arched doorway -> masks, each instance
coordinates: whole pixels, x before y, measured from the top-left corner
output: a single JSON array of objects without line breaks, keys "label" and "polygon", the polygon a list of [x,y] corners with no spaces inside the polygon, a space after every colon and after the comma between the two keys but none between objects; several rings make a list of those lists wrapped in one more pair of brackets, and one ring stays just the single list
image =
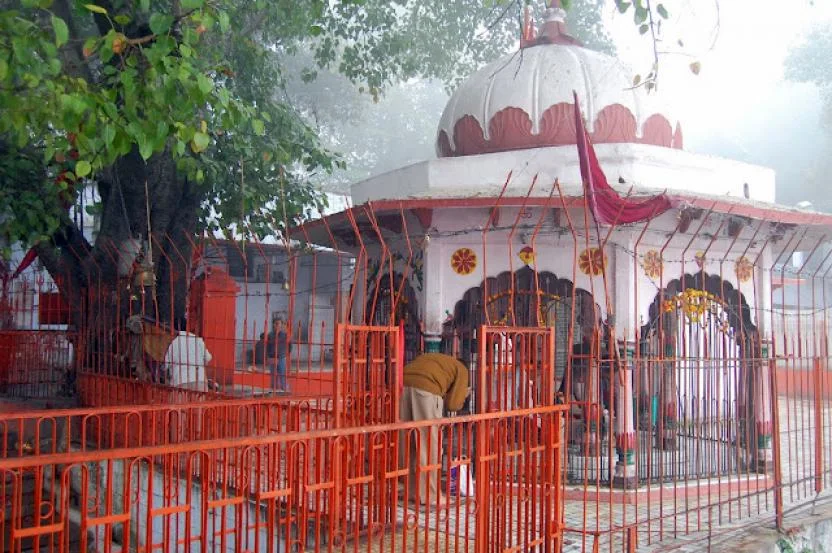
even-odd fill
[{"label": "arched doorway", "polygon": [[422,351],[422,337],[417,297],[409,281],[404,279],[400,273],[393,273],[391,287],[391,274],[383,274],[368,293],[366,311],[369,325],[392,326],[404,325],[404,335],[405,362],[409,362]]},{"label": "arched doorway", "polygon": [[[481,325],[520,327],[555,327],[555,389],[564,390],[564,379],[571,362],[582,363],[588,368],[590,357],[598,357],[598,345],[607,337],[598,335],[603,334],[600,309],[589,292],[575,287],[572,282],[549,272],[537,272],[527,266],[512,273],[507,271],[486,279],[478,286],[468,289],[456,304],[443,325],[442,350],[463,360],[471,370],[475,391],[479,362],[478,333]],[[514,356],[510,343],[500,347],[504,356]]]},{"label": "arched doorway", "polygon": [[766,434],[765,424],[772,419],[762,392],[759,333],[751,318],[751,310],[743,294],[732,285],[716,276],[700,272],[670,282],[655,298],[649,309],[649,322],[641,328],[640,353],[645,364],[638,375],[637,391],[640,429],[655,431],[655,446],[660,450],[679,450],[685,462],[662,467],[667,476],[703,476],[735,471],[737,459],[746,447],[755,455],[761,435]]}]

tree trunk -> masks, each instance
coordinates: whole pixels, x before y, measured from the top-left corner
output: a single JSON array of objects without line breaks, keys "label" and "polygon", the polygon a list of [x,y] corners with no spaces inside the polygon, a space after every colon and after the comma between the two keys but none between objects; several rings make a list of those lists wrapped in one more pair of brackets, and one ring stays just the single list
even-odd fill
[{"label": "tree trunk", "polygon": [[[192,250],[200,196],[186,180],[177,175],[175,163],[168,152],[154,156],[146,162],[134,151],[121,159],[100,177],[98,187],[102,202],[100,229],[92,245],[68,217],[50,242],[37,245],[39,257],[52,276],[72,310],[70,332],[76,351],[76,368],[130,377],[127,342],[122,334],[127,316],[136,315],[150,318],[166,326],[185,316]],[[135,260],[134,244],[140,244],[146,253],[149,246],[152,254],[146,257],[155,278],[155,286],[141,286],[140,277],[142,271],[141,256]],[[132,268],[128,274],[120,273],[119,266]]]}]

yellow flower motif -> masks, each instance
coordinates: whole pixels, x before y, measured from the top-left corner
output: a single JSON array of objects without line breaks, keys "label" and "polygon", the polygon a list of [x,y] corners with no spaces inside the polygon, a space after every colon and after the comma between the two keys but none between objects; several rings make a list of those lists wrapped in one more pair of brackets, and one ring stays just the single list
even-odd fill
[{"label": "yellow flower motif", "polygon": [[650,250],[645,254],[642,262],[642,266],[646,275],[650,278],[655,279],[660,277],[662,272],[662,260],[659,252],[655,250]]},{"label": "yellow flower motif", "polygon": [[737,277],[740,282],[746,282],[751,279],[753,272],[753,265],[747,258],[743,256],[738,259],[736,263],[735,269]]},{"label": "yellow flower motif", "polygon": [[598,276],[604,272],[606,259],[603,251],[599,248],[595,247],[585,249],[580,255],[578,262],[582,272],[590,276]]}]

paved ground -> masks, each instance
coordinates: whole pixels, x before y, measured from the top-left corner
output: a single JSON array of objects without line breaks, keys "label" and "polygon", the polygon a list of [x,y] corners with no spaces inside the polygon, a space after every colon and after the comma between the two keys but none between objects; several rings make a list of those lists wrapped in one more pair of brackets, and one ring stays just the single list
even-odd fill
[{"label": "paved ground", "polygon": [[[671,496],[661,500],[641,501],[636,505],[568,501],[566,508],[566,527],[600,531],[596,546],[594,536],[569,532],[566,537],[573,543],[564,551],[626,551],[626,533],[619,528],[635,525],[639,552],[668,551],[694,552],[707,551],[736,551],[737,546],[757,543],[764,528],[774,532],[775,503],[773,490],[754,485],[750,475],[741,475],[742,479],[752,487],[746,491],[738,490],[727,477],[699,480],[699,484],[718,484],[717,491],[702,485],[703,493],[683,495],[677,485]],[[779,402],[780,430],[782,449],[783,500],[786,513],[784,526],[788,527],[807,510],[811,510],[813,501],[820,505],[832,501],[830,471],[829,443],[824,448],[823,466],[827,472],[820,495],[815,492],[815,429],[816,415],[812,403],[803,400],[781,398]],[[825,405],[819,415],[825,434],[828,439],[832,409]],[[610,535],[609,529],[619,529]]]},{"label": "paved ground", "polygon": [[[773,491],[759,485],[743,492],[735,485],[738,477],[748,485],[754,483],[756,476],[735,473],[732,477],[715,477],[698,481],[697,493],[682,493],[682,484],[671,485],[663,499],[640,499],[634,504],[612,503],[605,499],[593,500],[594,490],[591,486],[588,501],[572,500],[566,502],[565,522],[567,527],[565,552],[627,551],[627,539],[634,537],[638,552],[679,551],[685,553],[705,551],[738,553],[758,549],[761,541],[778,539],[774,530],[775,500]],[[783,499],[786,511],[784,527],[788,528],[831,513],[828,509],[832,502],[832,443],[823,443],[821,462],[826,472],[822,482],[815,481],[816,445],[816,425],[819,421],[823,428],[822,439],[829,440],[832,426],[832,406],[826,404],[818,413],[810,401],[781,398],[779,402],[780,437],[782,451]],[[420,524],[422,536],[435,535],[442,537],[428,538],[442,549],[449,538],[454,545],[451,550],[463,551],[472,534],[477,514],[471,507],[438,519],[423,519]],[[399,509],[399,520],[406,521],[415,531],[416,511]],[[517,528],[516,518],[509,517],[505,522]],[[816,484],[821,484],[821,494],[816,494]],[[425,523],[431,528],[424,532]]]},{"label": "paved ground", "polygon": [[[735,471],[732,475],[664,486],[665,494],[662,498],[640,496],[633,504],[613,503],[602,496],[600,502],[591,487],[587,501],[571,500],[566,503],[565,553],[626,552],[629,539],[635,539],[634,551],[650,553],[662,551],[733,553],[759,551],[762,543],[774,543],[779,538],[775,528],[775,496],[765,476]],[[785,512],[784,527],[797,526],[808,515],[810,519],[813,508],[832,506],[832,480],[827,473],[821,494],[816,494],[814,472],[815,453],[814,434],[815,415],[811,402],[781,399],[780,414]],[[419,528],[411,533],[443,551],[449,536],[474,532],[474,518],[464,511],[439,517],[439,523],[421,512]],[[823,408],[821,419],[827,433],[832,410]],[[522,531],[515,517],[508,517],[506,522],[512,525],[515,534]],[[452,551],[465,551],[464,540],[462,544],[450,547]],[[694,489],[693,493],[683,493],[685,485]],[[830,467],[828,454],[824,466]],[[577,492],[583,488],[571,487]],[[459,522],[468,519],[468,525]]]}]

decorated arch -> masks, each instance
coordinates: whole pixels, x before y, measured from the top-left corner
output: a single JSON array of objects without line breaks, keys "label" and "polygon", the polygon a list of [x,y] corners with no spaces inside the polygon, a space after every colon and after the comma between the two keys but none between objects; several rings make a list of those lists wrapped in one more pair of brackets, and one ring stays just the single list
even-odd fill
[{"label": "decorated arch", "polygon": [[[684,448],[685,439],[706,437],[722,444],[744,444],[757,453],[756,443],[764,444],[770,434],[770,406],[767,401],[768,383],[760,358],[761,348],[758,329],[754,323],[750,307],[744,295],[730,283],[715,275],[700,272],[686,275],[671,282],[657,294],[649,308],[649,320],[641,329],[640,353],[644,363],[637,383],[641,427],[655,427],[658,446],[663,449]],[[711,467],[711,470],[724,470],[732,467]]]},{"label": "decorated arch", "polygon": [[443,350],[456,354],[470,365],[476,362],[477,350],[476,334],[481,325],[521,327],[554,327],[556,331],[555,360],[556,366],[556,377],[560,380],[565,372],[568,357],[575,345],[584,341],[591,342],[601,326],[600,309],[589,292],[577,287],[570,281],[547,271],[538,272],[527,266],[513,272],[505,271],[493,277],[488,277],[478,286],[468,289],[456,303],[452,313],[448,312],[443,328]]},{"label": "decorated arch", "polygon": [[373,325],[404,326],[405,363],[411,360],[422,351],[422,340],[418,300],[409,280],[404,278],[400,273],[383,274],[377,281],[373,283],[367,297],[366,314],[368,324]]}]

